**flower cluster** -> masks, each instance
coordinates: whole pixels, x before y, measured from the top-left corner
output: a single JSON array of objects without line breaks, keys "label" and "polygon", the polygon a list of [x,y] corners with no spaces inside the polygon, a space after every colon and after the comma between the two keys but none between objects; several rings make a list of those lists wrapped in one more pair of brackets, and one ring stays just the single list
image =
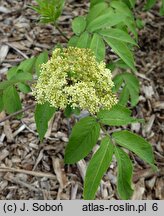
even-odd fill
[{"label": "flower cluster", "polygon": [[93,53],[90,49],[70,47],[61,49],[59,48],[54,51],[50,60],[46,63],[42,65],[41,70],[41,74],[35,87],[34,88],[33,93],[38,103],[42,104],[48,102],[53,106],[60,109],[65,109],[69,105],[73,108],[79,108],[83,110],[88,110],[92,115],[99,111],[100,108],[109,109],[118,102],[117,101],[116,97],[112,92],[113,83],[111,79],[111,73],[109,69],[107,69],[104,62],[97,62],[95,57]]}]

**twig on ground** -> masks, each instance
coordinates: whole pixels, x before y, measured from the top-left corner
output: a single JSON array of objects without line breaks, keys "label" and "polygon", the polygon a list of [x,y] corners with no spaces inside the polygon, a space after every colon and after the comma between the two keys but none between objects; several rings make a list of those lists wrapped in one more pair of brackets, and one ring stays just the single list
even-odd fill
[{"label": "twig on ground", "polygon": [[17,52],[21,55],[26,59],[30,58],[29,57],[21,51],[15,47],[13,46],[11,46],[13,45],[7,42],[5,44],[7,45]]},{"label": "twig on ground", "polygon": [[8,167],[0,167],[0,172],[13,172],[22,173],[38,177],[46,177],[52,179],[56,179],[56,176],[50,173],[40,172],[32,171],[21,169],[12,168]]},{"label": "twig on ground", "polygon": [[12,113],[12,114],[7,116],[1,120],[0,119],[0,123],[4,122],[4,121],[8,120],[13,117],[26,111],[33,108],[34,106],[35,108],[35,104],[31,104],[33,105],[30,105],[21,110],[17,111],[18,112]]},{"label": "twig on ground", "polygon": [[5,179],[13,183],[15,183],[27,188],[31,191],[34,191],[38,193],[43,193],[43,191],[39,188],[37,188],[33,186],[32,185],[22,181],[16,177],[12,174],[11,173],[7,173],[5,176]]}]

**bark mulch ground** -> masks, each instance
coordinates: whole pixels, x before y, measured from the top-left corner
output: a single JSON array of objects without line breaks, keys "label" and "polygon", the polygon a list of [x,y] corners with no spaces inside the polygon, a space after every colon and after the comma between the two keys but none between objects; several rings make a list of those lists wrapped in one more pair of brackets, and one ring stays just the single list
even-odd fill
[{"label": "bark mulch ground", "polygon": [[[50,122],[46,137],[41,144],[39,141],[34,120],[34,108],[32,107],[24,113],[23,118],[19,120],[12,118],[0,123],[0,200],[21,199],[21,200],[30,199],[82,199],[83,184],[83,180],[88,162],[87,158],[74,165],[65,166],[63,162],[64,150],[68,140],[68,122],[64,117],[62,112],[57,112]],[[148,12],[143,12],[141,2],[136,9],[137,16],[143,19],[145,24],[144,28],[139,31],[139,44],[140,48],[136,51],[136,59],[138,71],[137,75],[140,81],[141,90],[139,103],[134,110],[134,115],[145,119],[146,123],[144,124],[137,123],[132,125],[131,129],[144,137],[152,144],[158,168],[158,173],[153,173],[150,167],[134,155],[130,153],[130,157],[134,159],[134,194],[132,199],[164,199],[164,138],[163,134],[164,130],[164,118],[163,114],[164,106],[164,81],[164,17],[160,17],[158,13],[158,5]],[[25,59],[38,54],[44,50],[51,52],[55,45],[59,42],[65,45],[66,41],[53,26],[38,24],[38,15],[27,6],[35,3],[33,1],[0,0],[0,79],[4,80],[8,69]],[[89,5],[87,1],[79,1],[69,0],[67,3],[64,11],[60,19],[61,27],[68,37],[71,36],[70,25],[72,18],[80,14],[85,14]],[[96,199],[119,199],[116,190],[116,183],[117,165],[115,159],[102,181],[96,197]],[[25,107],[34,104],[34,99],[31,94],[25,95],[21,94],[21,98]],[[5,112],[0,112],[0,121],[6,116]],[[71,126],[74,122],[73,117],[70,121]]]}]

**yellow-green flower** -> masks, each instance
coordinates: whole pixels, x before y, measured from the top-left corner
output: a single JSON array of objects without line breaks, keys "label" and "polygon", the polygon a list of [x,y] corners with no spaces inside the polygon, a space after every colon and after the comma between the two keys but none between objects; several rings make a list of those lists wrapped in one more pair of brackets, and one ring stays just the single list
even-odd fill
[{"label": "yellow-green flower", "polygon": [[83,110],[88,110],[92,115],[99,111],[100,108],[109,109],[118,102],[117,101],[116,97],[112,92],[113,83],[111,79],[111,73],[109,69],[107,69],[104,62],[97,62],[95,57],[93,53],[90,49],[70,47],[69,48],[59,49],[55,49],[50,60],[46,63],[42,65],[41,70],[41,74],[35,87],[33,93],[38,103],[42,104],[48,102],[53,106],[60,109],[65,109],[69,105],[73,108],[79,108]]}]

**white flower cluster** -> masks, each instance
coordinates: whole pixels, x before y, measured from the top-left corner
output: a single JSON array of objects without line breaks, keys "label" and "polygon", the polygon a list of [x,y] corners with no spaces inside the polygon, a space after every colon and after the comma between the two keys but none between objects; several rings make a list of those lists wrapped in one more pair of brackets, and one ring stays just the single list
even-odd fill
[{"label": "white flower cluster", "polygon": [[51,58],[46,64],[42,64],[40,76],[36,85],[34,88],[33,93],[38,103],[42,104],[48,102],[53,106],[60,109],[65,109],[69,105],[73,108],[79,108],[83,110],[88,110],[92,115],[98,112],[100,108],[109,109],[117,103],[117,98],[112,92],[113,83],[111,79],[111,73],[109,69],[107,69],[104,62],[97,62],[95,57],[93,53],[90,49],[70,47],[69,48],[59,49],[55,49]]}]

